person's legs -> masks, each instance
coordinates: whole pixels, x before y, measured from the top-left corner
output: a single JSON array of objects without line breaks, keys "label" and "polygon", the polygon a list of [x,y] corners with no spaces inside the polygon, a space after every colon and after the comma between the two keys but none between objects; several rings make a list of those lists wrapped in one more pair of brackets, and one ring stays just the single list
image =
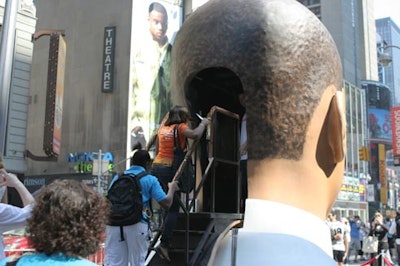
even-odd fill
[{"label": "person's legs", "polygon": [[106,226],[105,253],[105,266],[126,266],[128,263],[128,253],[127,244],[126,240],[121,242],[120,226]]},{"label": "person's legs", "polygon": [[[177,221],[180,206],[178,200],[179,192],[174,198],[173,202],[171,206],[165,215],[162,229],[161,242],[160,246],[162,249],[162,256],[169,260],[168,248],[169,248],[173,233],[174,228],[175,229]],[[172,167],[168,167],[156,165],[154,165],[152,169],[152,174],[156,176],[159,180],[165,192],[169,191],[168,190],[168,182],[171,182],[174,174]]]},{"label": "person's legs", "polygon": [[355,252],[355,256],[354,260],[357,261],[358,259],[358,255],[360,254],[361,248],[361,241],[357,239],[355,239],[354,248]]},{"label": "person's legs", "polygon": [[343,259],[345,251],[344,253],[344,251],[334,250],[333,252],[334,256],[334,260],[338,263],[338,266],[343,266],[344,259],[343,261]]},{"label": "person's legs", "polygon": [[161,239],[161,247],[166,248],[170,247],[171,238],[172,240],[173,230],[175,229],[177,222],[179,210],[180,207],[178,199],[177,199],[179,195],[175,195],[173,202],[171,206],[166,215],[166,217],[164,221],[164,226]]},{"label": "person's legs", "polygon": [[346,265],[349,261],[350,263],[350,259],[352,252],[353,254],[354,248],[354,242],[353,238],[352,238],[349,244],[349,247],[347,256],[344,261]]},{"label": "person's legs", "polygon": [[[164,192],[167,193],[168,191],[168,183],[171,182],[174,174],[172,168],[167,166],[162,165],[154,164],[151,170],[151,174],[157,177]],[[162,229],[167,211],[167,210],[164,209],[160,207],[160,209],[158,212],[160,216],[160,220],[163,220],[158,224],[160,229],[161,227]]]},{"label": "person's legs", "polygon": [[[400,266],[400,244],[398,244],[396,242],[395,247],[396,245],[397,257],[397,261]],[[400,243],[400,241],[398,242]]]},{"label": "person's legs", "polygon": [[389,252],[386,251],[388,251],[389,247],[388,242],[383,242],[379,241],[378,248],[378,254],[382,254],[379,258],[378,261],[377,265],[380,266],[382,266],[386,264],[382,263],[383,259],[383,252],[387,253],[390,256]]},{"label": "person's legs", "polygon": [[395,253],[396,255],[395,248],[395,239],[393,236],[389,238],[388,236],[389,253],[392,260],[395,258]]},{"label": "person's legs", "polygon": [[365,260],[367,258],[363,251],[362,250],[363,241],[361,238],[360,243],[360,250],[358,252],[359,257],[360,255],[360,260]]},{"label": "person's legs", "polygon": [[151,170],[151,174],[157,177],[164,191],[167,193],[168,189],[168,183],[171,182],[174,175],[172,168],[172,167],[162,165],[158,165],[156,164],[154,165],[153,165]]},{"label": "person's legs", "polygon": [[149,228],[148,224],[143,223],[139,222],[139,223],[132,225],[124,227],[125,238],[127,241],[127,245],[128,249],[130,266],[144,266],[149,244],[150,236]]}]

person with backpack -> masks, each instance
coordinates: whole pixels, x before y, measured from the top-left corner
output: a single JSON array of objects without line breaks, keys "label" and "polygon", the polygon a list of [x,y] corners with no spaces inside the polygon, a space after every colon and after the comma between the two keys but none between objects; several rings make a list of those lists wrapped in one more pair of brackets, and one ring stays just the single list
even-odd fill
[{"label": "person with backpack", "polygon": [[105,251],[105,266],[125,266],[129,264],[131,266],[144,266],[149,243],[151,236],[149,225],[149,220],[151,213],[150,206],[151,198],[159,203],[161,207],[167,209],[172,205],[174,194],[178,189],[178,181],[171,181],[168,185],[168,193],[165,193],[156,177],[146,172],[151,163],[150,154],[145,150],[137,150],[131,159],[130,163],[131,167],[120,174],[115,176],[111,182],[107,197],[111,204],[111,211],[108,224],[106,228]]},{"label": "person with backpack", "polygon": [[[159,129],[157,133],[157,139],[156,156],[154,159],[152,167],[152,173],[158,177],[165,191],[169,191],[166,185],[173,180],[175,174],[175,170],[173,166],[174,162],[174,156],[175,144],[179,145],[184,150],[188,138],[191,139],[200,139],[207,126],[210,122],[208,118],[203,118],[197,127],[193,129],[190,128],[189,123],[190,116],[187,108],[186,107],[175,105],[169,112],[167,120]],[[171,207],[166,214],[163,226],[160,246],[157,250],[158,255],[163,259],[170,261],[169,252],[169,247],[172,240],[173,232],[176,226],[177,222],[180,205],[178,200],[176,198]]]}]

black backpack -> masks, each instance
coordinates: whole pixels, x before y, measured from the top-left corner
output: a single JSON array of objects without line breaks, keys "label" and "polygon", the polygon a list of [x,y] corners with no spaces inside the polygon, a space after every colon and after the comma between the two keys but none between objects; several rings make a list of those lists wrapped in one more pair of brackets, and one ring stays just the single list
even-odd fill
[{"label": "black backpack", "polygon": [[119,226],[132,225],[137,223],[141,221],[142,217],[143,204],[142,197],[142,191],[139,179],[149,173],[144,171],[138,174],[127,174],[123,173],[119,175],[118,179],[112,184],[108,192],[106,198],[110,201],[111,205],[111,209],[108,224],[114,226]]}]

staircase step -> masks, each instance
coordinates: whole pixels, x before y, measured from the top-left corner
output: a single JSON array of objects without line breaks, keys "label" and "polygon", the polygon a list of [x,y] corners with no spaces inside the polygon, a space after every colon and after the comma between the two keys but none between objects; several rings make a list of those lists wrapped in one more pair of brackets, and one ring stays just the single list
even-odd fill
[{"label": "staircase step", "polygon": [[[188,218],[184,213],[180,213],[178,217],[178,222],[169,251],[171,262],[161,259],[159,255],[155,254],[148,265],[149,266],[177,265],[181,266],[188,265],[206,265],[214,243],[219,235],[232,221],[241,219],[243,218],[242,214],[209,213],[190,213]],[[189,244],[187,249],[186,232],[186,219],[189,218]],[[188,252],[189,260],[189,264],[187,264],[186,257],[186,252]]]}]

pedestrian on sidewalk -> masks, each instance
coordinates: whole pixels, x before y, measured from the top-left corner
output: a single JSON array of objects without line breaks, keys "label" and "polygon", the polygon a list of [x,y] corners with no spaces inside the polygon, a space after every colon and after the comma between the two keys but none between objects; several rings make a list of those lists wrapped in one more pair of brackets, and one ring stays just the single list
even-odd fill
[{"label": "pedestrian on sidewalk", "polygon": [[336,214],[332,213],[331,212],[328,216],[328,225],[330,229],[331,233],[331,237],[333,252],[333,257],[335,261],[336,261],[338,266],[343,266],[348,254],[348,235],[349,233],[344,222],[336,220]]},{"label": "pedestrian on sidewalk", "polygon": [[7,172],[4,167],[3,163],[0,157],[0,200],[6,192],[7,187],[14,187],[21,198],[24,207],[19,207],[4,203],[0,203],[0,261],[5,258],[4,252],[3,239],[2,233],[6,231],[18,228],[25,226],[28,218],[30,217],[32,208],[34,203],[34,198],[24,185],[18,178],[16,175]]},{"label": "pedestrian on sidewalk", "polygon": [[[378,254],[382,254],[386,252],[389,254],[389,246],[388,241],[387,234],[389,230],[389,227],[385,224],[383,216],[380,212],[376,212],[374,216],[374,219],[371,223],[371,229],[369,235],[370,236],[376,236],[378,239],[378,249],[377,253],[371,253],[371,258],[377,256]],[[378,258],[378,263],[374,262],[374,265],[382,266],[382,260]]]},{"label": "pedestrian on sidewalk", "polygon": [[347,259],[350,263],[350,257],[353,250],[354,252],[354,263],[358,263],[358,257],[361,250],[361,239],[360,232],[361,226],[362,224],[359,216],[355,215],[352,219],[349,220],[350,228],[350,234],[349,251]]},{"label": "pedestrian on sidewalk", "polygon": [[[148,250],[151,234],[149,224],[149,220],[151,216],[151,212],[150,203],[152,199],[159,203],[161,207],[168,209],[172,204],[175,191],[178,190],[178,181],[168,182],[168,194],[165,193],[156,177],[146,172],[151,164],[150,154],[145,150],[137,150],[130,161],[130,168],[124,171],[124,174],[132,174],[137,175],[145,173],[139,180],[141,188],[143,205],[142,218],[139,223],[123,226],[117,226],[107,225],[106,231],[105,252],[105,266],[125,266],[129,264],[131,266],[144,266],[146,257]],[[111,182],[110,187],[118,180],[119,176],[117,174]]]}]

